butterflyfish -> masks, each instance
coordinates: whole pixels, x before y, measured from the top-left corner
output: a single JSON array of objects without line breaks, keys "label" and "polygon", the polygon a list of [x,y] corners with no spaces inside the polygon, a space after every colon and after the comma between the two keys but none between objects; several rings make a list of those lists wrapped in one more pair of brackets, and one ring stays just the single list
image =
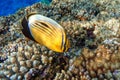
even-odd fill
[{"label": "butterflyfish", "polygon": [[63,27],[54,20],[45,16],[41,15],[38,13],[33,13],[31,14],[30,14],[26,16],[23,16],[25,17],[21,20],[22,30],[23,34],[28,38],[36,42],[37,42],[42,45],[45,46],[50,49],[56,52],[61,52],[59,53],[67,52],[70,47],[70,42],[67,37],[65,31]]}]

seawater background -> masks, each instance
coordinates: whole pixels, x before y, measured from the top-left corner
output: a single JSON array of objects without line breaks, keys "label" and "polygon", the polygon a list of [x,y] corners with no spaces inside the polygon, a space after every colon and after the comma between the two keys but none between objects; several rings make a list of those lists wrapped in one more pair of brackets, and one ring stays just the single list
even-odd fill
[{"label": "seawater background", "polygon": [[53,0],[0,0],[0,16],[6,16],[12,14],[14,14],[18,9],[23,8],[27,6],[29,6],[37,2],[41,2],[39,1],[43,2],[48,3],[52,1]]}]

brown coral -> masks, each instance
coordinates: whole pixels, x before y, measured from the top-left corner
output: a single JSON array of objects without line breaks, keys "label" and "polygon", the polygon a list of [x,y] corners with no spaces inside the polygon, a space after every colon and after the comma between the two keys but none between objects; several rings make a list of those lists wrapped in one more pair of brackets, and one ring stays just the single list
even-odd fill
[{"label": "brown coral", "polygon": [[[90,50],[85,48],[84,50],[83,48],[82,54],[83,55],[79,57],[74,61],[72,66],[77,67],[79,67],[80,68],[79,72],[80,70],[81,72],[81,67],[84,67],[85,70],[84,73],[87,71],[89,72],[89,76],[92,78],[97,77],[101,75],[108,74],[110,73],[109,71],[111,71],[111,75],[113,73],[114,73],[115,70],[119,69],[120,64],[119,63],[119,58],[116,57],[120,56],[120,54],[119,54],[120,52],[117,53],[112,52],[111,49],[106,48],[104,45],[99,45],[99,47],[94,51],[90,51]],[[111,79],[107,76],[103,77],[105,76],[102,77],[104,78]],[[92,56],[89,55],[91,54]]]}]

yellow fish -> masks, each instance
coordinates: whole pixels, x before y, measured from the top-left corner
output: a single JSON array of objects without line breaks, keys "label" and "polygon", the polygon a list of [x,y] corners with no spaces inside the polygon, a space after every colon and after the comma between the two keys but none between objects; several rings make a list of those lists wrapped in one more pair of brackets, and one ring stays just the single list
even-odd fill
[{"label": "yellow fish", "polygon": [[64,52],[68,51],[68,50],[70,47],[70,43],[62,26],[60,25],[55,21],[54,20],[47,17],[41,15],[37,13],[32,13],[34,14],[31,14],[27,16],[24,17],[21,22],[23,28],[22,31],[25,36],[32,40],[37,42],[42,45],[43,45],[52,50],[58,52]]}]

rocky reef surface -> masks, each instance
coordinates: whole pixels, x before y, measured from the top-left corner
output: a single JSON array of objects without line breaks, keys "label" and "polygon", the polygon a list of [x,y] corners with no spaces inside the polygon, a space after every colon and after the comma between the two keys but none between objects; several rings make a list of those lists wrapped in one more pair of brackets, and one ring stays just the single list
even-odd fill
[{"label": "rocky reef surface", "polygon": [[[53,0],[51,4],[49,5],[38,3],[20,10],[15,14],[10,16],[2,17],[0,17],[0,79],[3,80],[119,80],[120,78],[120,4],[119,6],[120,2],[119,0]],[[25,38],[20,29],[21,24],[20,26],[19,22],[21,18],[24,15],[33,12],[38,12],[42,15],[49,17],[55,20],[60,24],[63,26],[71,43],[71,50],[65,53],[56,53],[37,43]]]}]

